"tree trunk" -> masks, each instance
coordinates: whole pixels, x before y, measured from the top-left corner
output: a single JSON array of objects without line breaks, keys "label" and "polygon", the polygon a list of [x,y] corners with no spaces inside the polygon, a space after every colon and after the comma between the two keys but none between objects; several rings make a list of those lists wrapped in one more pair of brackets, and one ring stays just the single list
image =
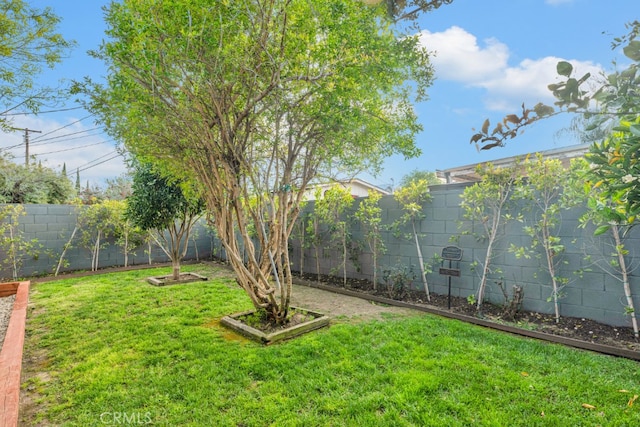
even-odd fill
[{"label": "tree trunk", "polygon": [[622,241],[617,224],[612,224],[611,229],[616,246],[616,252],[622,276],[623,286],[628,308],[630,313],[635,338],[640,336],[636,314],[628,276],[628,274],[625,257],[624,257]]},{"label": "tree trunk", "polygon": [[425,270],[424,265],[423,257],[416,228],[415,222],[416,221],[412,220],[412,226],[416,247],[417,252],[420,266],[421,276],[424,288],[425,294],[426,292],[427,301],[430,301],[430,294]]}]

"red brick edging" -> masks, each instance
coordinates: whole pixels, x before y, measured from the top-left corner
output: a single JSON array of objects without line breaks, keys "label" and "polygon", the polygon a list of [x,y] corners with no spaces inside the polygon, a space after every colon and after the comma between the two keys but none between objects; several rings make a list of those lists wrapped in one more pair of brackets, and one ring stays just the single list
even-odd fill
[{"label": "red brick edging", "polygon": [[7,295],[16,294],[12,312],[0,354],[0,427],[17,426],[18,422],[20,386],[23,348],[25,332],[26,318],[30,281],[0,284],[0,294]]}]

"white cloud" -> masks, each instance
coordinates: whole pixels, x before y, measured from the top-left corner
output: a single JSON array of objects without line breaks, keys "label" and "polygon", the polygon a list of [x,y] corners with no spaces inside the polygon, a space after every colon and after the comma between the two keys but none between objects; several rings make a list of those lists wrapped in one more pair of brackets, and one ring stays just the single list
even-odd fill
[{"label": "white cloud", "polygon": [[[538,102],[550,102],[553,98],[547,86],[557,80],[556,65],[562,58],[550,56],[537,59],[526,59],[514,66],[509,65],[509,49],[505,44],[494,38],[485,40],[483,44],[479,44],[477,38],[460,27],[454,26],[437,34],[426,31],[420,33],[420,41],[429,51],[433,51],[435,55],[432,60],[438,79],[453,81],[469,87],[486,89],[484,101],[486,109],[501,111],[512,111],[524,102],[530,106]],[[576,68],[576,72],[581,75],[587,72],[597,74],[601,68],[592,62],[569,60]]]}]

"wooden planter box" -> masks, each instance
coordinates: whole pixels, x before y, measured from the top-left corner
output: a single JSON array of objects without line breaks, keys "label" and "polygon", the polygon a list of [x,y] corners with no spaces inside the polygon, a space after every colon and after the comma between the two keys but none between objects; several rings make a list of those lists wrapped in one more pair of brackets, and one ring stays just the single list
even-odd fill
[{"label": "wooden planter box", "polygon": [[0,426],[17,426],[18,420],[21,371],[27,309],[30,281],[12,282],[0,284],[0,297],[16,294],[12,312],[0,354]]},{"label": "wooden planter box", "polygon": [[291,307],[291,309],[313,316],[313,319],[304,322],[288,328],[271,333],[267,333],[246,324],[238,319],[244,316],[254,313],[254,310],[247,311],[223,317],[220,322],[228,328],[250,339],[266,344],[270,344],[299,336],[309,332],[329,325],[330,318],[323,314],[300,308]]},{"label": "wooden planter box", "polygon": [[178,281],[173,280],[171,274],[162,276],[151,277],[147,278],[148,283],[157,286],[164,286],[176,284],[184,284],[194,282],[203,281],[207,281],[208,278],[195,273],[186,272],[184,273],[180,273],[180,280]]}]

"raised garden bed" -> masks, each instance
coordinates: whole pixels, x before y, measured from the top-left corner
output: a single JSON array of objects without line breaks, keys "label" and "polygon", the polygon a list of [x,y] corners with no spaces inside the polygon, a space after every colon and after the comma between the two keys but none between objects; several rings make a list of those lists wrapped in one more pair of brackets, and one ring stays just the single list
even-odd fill
[{"label": "raised garden bed", "polygon": [[0,284],[0,296],[4,297],[15,294],[16,296],[0,354],[0,426],[16,426],[18,419],[20,384],[27,308],[30,282],[25,280],[24,282],[12,282]]},{"label": "raised garden bed", "polygon": [[330,320],[328,316],[308,310],[294,307],[290,307],[292,314],[288,323],[283,326],[260,325],[255,322],[256,312],[252,310],[223,317],[220,322],[223,325],[237,333],[251,339],[265,344],[269,344],[293,338],[328,325]]}]

